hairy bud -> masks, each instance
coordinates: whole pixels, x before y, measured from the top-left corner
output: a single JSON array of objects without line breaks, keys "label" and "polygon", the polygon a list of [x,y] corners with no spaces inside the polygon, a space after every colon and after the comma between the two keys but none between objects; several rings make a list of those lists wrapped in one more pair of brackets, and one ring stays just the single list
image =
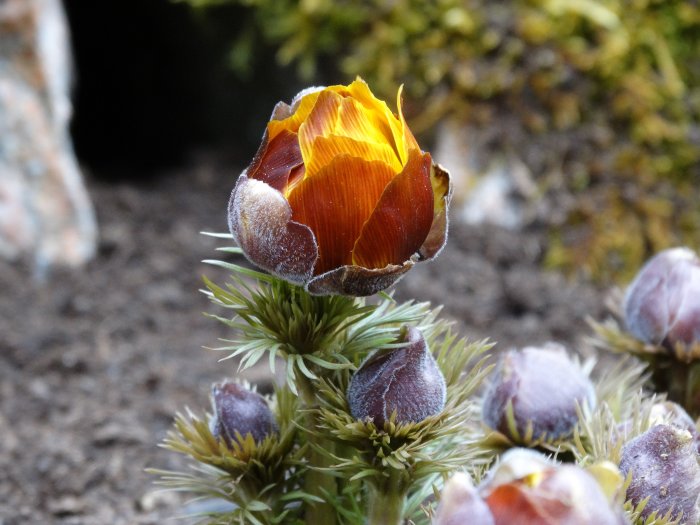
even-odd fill
[{"label": "hairy bud", "polygon": [[677,344],[691,345],[700,341],[700,260],[694,252],[687,248],[675,248],[660,252],[646,263],[627,290],[624,303],[624,312],[627,328],[636,337],[645,342],[673,347]]},{"label": "hairy bud", "polygon": [[509,351],[502,355],[492,375],[483,400],[482,413],[485,424],[504,434],[516,443],[529,444],[539,439],[558,439],[571,434],[578,420],[577,405],[595,405],[595,395],[592,383],[578,365],[572,361],[558,344],[542,348],[528,347],[518,351]]},{"label": "hairy bud", "polygon": [[649,498],[641,514],[645,519],[655,511],[660,517],[670,511],[673,520],[682,516],[682,523],[695,524],[700,518],[700,470],[695,442],[689,432],[673,425],[655,425],[644,433],[628,442],[623,449],[619,468],[625,476],[631,471],[632,479],[625,496],[635,505]]},{"label": "hairy bud", "polygon": [[361,420],[369,418],[381,429],[396,410],[396,423],[419,422],[442,411],[445,403],[446,389],[444,378],[428,348],[421,332],[415,328],[409,328],[405,336],[405,346],[385,352],[375,353],[365,360],[353,376],[348,389],[347,397],[351,412],[354,417]]},{"label": "hairy bud", "polygon": [[222,438],[229,444],[235,441],[239,441],[238,434],[243,438],[250,433],[256,442],[260,442],[270,434],[278,432],[278,428],[267,402],[262,396],[233,382],[225,382],[220,384],[214,384],[212,388],[212,401],[214,414],[210,422],[210,430],[215,437]]}]

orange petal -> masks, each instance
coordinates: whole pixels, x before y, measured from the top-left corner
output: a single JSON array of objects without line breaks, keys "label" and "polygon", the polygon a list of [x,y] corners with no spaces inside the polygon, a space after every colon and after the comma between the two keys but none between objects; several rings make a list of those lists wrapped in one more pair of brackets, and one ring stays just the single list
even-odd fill
[{"label": "orange petal", "polygon": [[288,200],[293,211],[293,220],[309,226],[314,233],[319,249],[319,259],[314,270],[315,275],[352,263],[352,249],[361,232],[363,225],[371,215],[382,193],[395,175],[394,171],[383,162],[369,162],[343,155],[336,158],[313,177],[308,177],[298,184],[288,196]]},{"label": "orange petal", "polygon": [[333,91],[329,90],[325,90],[319,94],[314,106],[307,119],[303,122],[299,128],[299,142],[302,155],[305,164],[309,164],[313,143],[317,137],[330,135],[334,130],[338,116],[338,110],[342,97]]},{"label": "orange petal", "polygon": [[281,192],[285,190],[291,171],[303,163],[297,135],[286,130],[282,130],[276,137],[269,141],[265,150],[258,161],[257,155],[253,164],[246,174],[250,178],[261,180]]},{"label": "orange petal", "polygon": [[527,489],[515,483],[498,486],[487,496],[486,501],[493,515],[496,525],[554,525],[560,522],[552,519],[556,516],[549,516],[547,511],[540,506],[542,502],[528,493]]},{"label": "orange petal", "polygon": [[347,137],[331,135],[327,137],[318,137],[313,144],[309,161],[306,165],[306,171],[309,177],[313,176],[336,157],[343,154],[369,161],[381,161],[388,165],[397,173],[401,171],[402,167],[393,149],[387,144],[378,144],[355,140]]},{"label": "orange petal", "polygon": [[396,176],[386,188],[370,218],[365,225],[353,250],[353,263],[366,268],[381,268],[389,264],[401,264],[418,251],[429,233],[433,219],[434,205],[433,192],[430,179],[431,158],[429,154],[422,154],[417,150],[412,150],[407,164],[402,172]]}]

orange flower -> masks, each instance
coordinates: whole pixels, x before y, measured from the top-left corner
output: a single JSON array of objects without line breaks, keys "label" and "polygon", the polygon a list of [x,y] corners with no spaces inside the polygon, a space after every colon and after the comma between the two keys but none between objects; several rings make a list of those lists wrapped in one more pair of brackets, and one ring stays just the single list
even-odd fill
[{"label": "orange flower", "polygon": [[422,152],[406,124],[401,111],[401,90],[398,94],[398,116],[394,115],[385,103],[375,98],[364,81],[357,79],[351,85],[308,89],[298,94],[290,105],[280,102],[275,108],[259,149],[251,164],[241,175],[233,191],[229,205],[229,228],[249,260],[285,280],[304,285],[312,294],[370,295],[388,287],[411,268],[415,262],[434,258],[445,244],[447,232],[447,211],[451,190],[448,173],[432,162],[430,154]]}]

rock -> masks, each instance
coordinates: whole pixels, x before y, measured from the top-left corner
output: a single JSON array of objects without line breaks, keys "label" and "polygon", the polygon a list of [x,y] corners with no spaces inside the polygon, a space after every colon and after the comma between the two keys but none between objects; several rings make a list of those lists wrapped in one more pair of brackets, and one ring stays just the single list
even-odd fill
[{"label": "rock", "polygon": [[13,259],[25,255],[33,256],[38,270],[54,265],[79,265],[91,258],[95,250],[96,232],[94,213],[74,155],[68,130],[71,108],[69,96],[70,60],[67,23],[59,0],[4,0],[0,6],[0,256]]},{"label": "rock", "polygon": [[529,170],[523,161],[511,153],[495,150],[488,145],[494,140],[485,133],[481,133],[476,127],[448,120],[439,127],[436,139],[435,159],[450,171],[454,184],[453,217],[467,224],[478,224],[487,223],[518,231],[533,218],[535,211],[533,204],[534,199],[537,195],[537,188]]}]

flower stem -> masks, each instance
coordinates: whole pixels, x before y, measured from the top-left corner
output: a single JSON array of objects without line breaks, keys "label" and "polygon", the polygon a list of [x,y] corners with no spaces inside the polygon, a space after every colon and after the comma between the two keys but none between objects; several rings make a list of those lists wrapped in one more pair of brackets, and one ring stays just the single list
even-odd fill
[{"label": "flower stem", "polygon": [[[315,468],[331,467],[328,458],[317,449],[319,448],[326,450],[332,453],[334,449],[334,443],[320,436],[314,432],[317,427],[317,418],[314,411],[308,411],[306,419],[306,427],[309,431],[305,435],[310,445],[307,457],[310,467],[305,477],[305,492],[325,500],[337,494],[337,485],[334,477]],[[305,523],[314,524],[335,525],[336,521],[336,511],[329,502],[308,502],[305,514]],[[300,397],[306,409],[312,409],[317,407],[316,399],[313,386],[309,379],[298,374],[297,381]]]},{"label": "flower stem", "polygon": [[667,391],[668,399],[682,405],[691,416],[695,419],[700,415],[700,361],[695,361],[687,363],[671,359],[661,360],[651,364],[655,370],[654,377],[657,389],[663,391]]},{"label": "flower stem", "polygon": [[403,518],[403,514],[406,498],[406,491],[402,486],[397,473],[392,473],[386,483],[380,488],[371,489],[369,496],[367,525],[401,525]]}]

